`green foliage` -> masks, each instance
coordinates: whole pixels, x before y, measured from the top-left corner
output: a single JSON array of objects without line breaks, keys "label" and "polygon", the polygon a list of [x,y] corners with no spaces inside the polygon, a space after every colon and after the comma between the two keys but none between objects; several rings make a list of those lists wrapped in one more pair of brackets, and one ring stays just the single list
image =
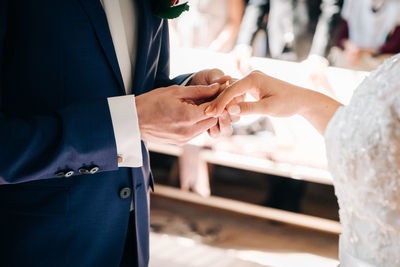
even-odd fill
[{"label": "green foliage", "polygon": [[152,0],[151,3],[152,3],[153,13],[158,17],[165,19],[173,19],[179,17],[184,11],[188,11],[189,7],[188,3],[181,4],[176,6],[171,6],[171,0]]}]

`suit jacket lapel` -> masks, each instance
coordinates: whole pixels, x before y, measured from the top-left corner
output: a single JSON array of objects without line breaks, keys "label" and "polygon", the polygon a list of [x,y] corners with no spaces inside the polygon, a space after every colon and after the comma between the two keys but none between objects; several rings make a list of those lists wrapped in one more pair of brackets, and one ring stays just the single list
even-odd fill
[{"label": "suit jacket lapel", "polygon": [[115,49],[113,44],[111,35],[108,24],[106,15],[102,6],[99,0],[80,0],[80,1],[88,16],[91,22],[99,42],[100,43],[106,58],[111,67],[120,87],[122,93],[125,94],[125,90],[117,58],[115,53]]}]

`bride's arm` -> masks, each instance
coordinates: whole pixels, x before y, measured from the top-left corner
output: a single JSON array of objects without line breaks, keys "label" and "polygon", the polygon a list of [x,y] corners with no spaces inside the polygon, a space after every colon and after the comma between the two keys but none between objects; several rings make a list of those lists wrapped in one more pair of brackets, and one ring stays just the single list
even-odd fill
[{"label": "bride's arm", "polygon": [[297,113],[307,119],[323,136],[327,126],[339,107],[343,105],[342,104],[327,96],[317,92],[305,89],[305,92],[303,96],[302,105],[302,109]]},{"label": "bride's arm", "polygon": [[[298,114],[302,116],[306,119],[323,135],[327,125],[341,104],[333,99],[320,93],[297,86],[269,76],[259,71],[255,71],[242,79],[234,83],[219,95],[210,105],[206,112],[211,115],[219,115],[227,108],[229,113],[241,115],[252,114],[264,114],[277,117],[286,117]],[[245,93],[249,93],[258,100],[255,102],[244,102],[226,107],[228,106],[232,99]]]}]

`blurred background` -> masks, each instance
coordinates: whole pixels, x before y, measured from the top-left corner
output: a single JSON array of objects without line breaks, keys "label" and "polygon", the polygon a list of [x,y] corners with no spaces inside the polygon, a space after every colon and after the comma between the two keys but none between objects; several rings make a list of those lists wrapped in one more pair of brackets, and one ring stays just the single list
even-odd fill
[{"label": "blurred background", "polygon": [[[213,139],[204,134],[182,147],[149,143],[152,167],[156,184],[151,203],[151,267],[232,266],[266,266],[270,267],[303,266],[337,266],[338,240],[340,229],[337,203],[331,177],[327,169],[324,140],[305,120],[297,116],[281,119],[264,116],[246,116],[233,125],[233,137]],[[254,70],[260,70],[272,76],[324,93],[346,104],[350,101],[353,92],[366,76],[387,58],[400,52],[400,0],[189,0],[190,10],[170,22],[171,77],[210,68],[219,68],[233,77],[240,78]]]}]

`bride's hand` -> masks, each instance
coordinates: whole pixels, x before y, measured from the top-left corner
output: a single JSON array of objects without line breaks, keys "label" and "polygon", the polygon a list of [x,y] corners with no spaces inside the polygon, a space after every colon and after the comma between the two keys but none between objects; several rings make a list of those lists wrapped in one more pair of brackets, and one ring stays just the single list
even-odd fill
[{"label": "bride's hand", "polygon": [[[306,93],[306,89],[299,87],[271,77],[259,71],[254,71],[242,79],[235,82],[220,94],[216,99],[211,102],[209,108],[205,111],[209,115],[220,115],[226,108],[230,114],[238,115],[257,114],[265,114],[277,117],[284,117],[293,115],[300,112],[302,108],[301,99]],[[249,93],[258,101],[254,102],[250,102],[232,103],[231,101],[237,97],[242,96],[247,93]]]},{"label": "bride's hand", "polygon": [[[324,134],[327,124],[341,104],[333,99],[323,94],[287,83],[269,76],[259,71],[254,71],[242,79],[235,82],[221,93],[205,110],[206,115],[219,116],[226,108],[230,114],[238,115],[255,114],[263,114],[278,117],[285,117],[297,114],[301,115],[306,119],[322,134]],[[250,102],[232,103],[231,101],[237,97],[242,96],[247,93],[249,93],[258,101]]]}]

